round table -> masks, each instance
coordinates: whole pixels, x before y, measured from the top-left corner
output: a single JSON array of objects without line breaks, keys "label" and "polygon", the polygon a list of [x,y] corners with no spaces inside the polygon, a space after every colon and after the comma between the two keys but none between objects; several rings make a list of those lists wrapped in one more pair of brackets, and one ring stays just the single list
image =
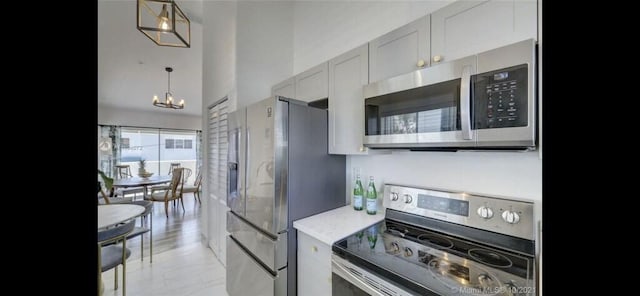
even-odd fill
[{"label": "round table", "polygon": [[121,179],[114,180],[113,184],[113,188],[120,187],[126,188],[131,187],[139,187],[141,186],[145,188],[143,193],[145,197],[147,196],[148,186],[153,185],[162,184],[171,182],[172,176],[170,175],[158,175],[156,176],[152,176],[148,178],[144,178],[136,177]]},{"label": "round table", "polygon": [[108,205],[102,205],[98,206],[98,230],[124,222],[138,216],[144,212],[145,208],[142,206],[131,204],[112,204]]}]

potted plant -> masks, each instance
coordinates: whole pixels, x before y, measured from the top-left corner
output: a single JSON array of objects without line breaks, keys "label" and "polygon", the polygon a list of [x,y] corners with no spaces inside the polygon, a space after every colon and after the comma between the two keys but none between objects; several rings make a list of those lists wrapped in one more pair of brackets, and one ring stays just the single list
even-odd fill
[{"label": "potted plant", "polygon": [[142,158],[139,161],[139,167],[138,174],[142,176],[146,174],[146,168],[145,170],[146,164],[146,160]]}]

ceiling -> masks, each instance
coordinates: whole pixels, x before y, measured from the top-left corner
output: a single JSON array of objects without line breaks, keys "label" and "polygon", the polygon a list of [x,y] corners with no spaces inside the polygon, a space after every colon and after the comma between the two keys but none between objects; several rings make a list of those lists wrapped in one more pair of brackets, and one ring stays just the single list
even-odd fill
[{"label": "ceiling", "polygon": [[[135,110],[201,116],[202,109],[202,0],[185,0],[175,1],[191,21],[191,48],[176,48],[157,45],[136,29],[136,0],[98,0],[98,99],[99,105]],[[153,94],[163,99],[168,87],[167,80],[168,76],[165,67],[172,67],[171,80],[171,91],[174,96],[174,101],[185,100],[185,108],[181,110],[159,108],[152,105]]]}]

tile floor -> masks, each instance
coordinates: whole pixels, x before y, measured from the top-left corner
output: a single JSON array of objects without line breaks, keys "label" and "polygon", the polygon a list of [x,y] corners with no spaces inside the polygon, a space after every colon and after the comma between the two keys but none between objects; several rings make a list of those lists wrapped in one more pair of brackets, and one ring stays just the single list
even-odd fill
[{"label": "tile floor", "polygon": [[[195,242],[182,247],[153,255],[153,263],[149,262],[146,256],[144,262],[137,259],[127,261],[127,295],[136,295],[173,296],[180,295],[184,296],[227,295],[225,285],[225,269],[215,256],[213,252],[202,243]],[[103,273],[104,295],[109,296],[122,295],[121,274],[123,268],[119,267],[119,288],[114,291],[114,273],[113,269]]]}]

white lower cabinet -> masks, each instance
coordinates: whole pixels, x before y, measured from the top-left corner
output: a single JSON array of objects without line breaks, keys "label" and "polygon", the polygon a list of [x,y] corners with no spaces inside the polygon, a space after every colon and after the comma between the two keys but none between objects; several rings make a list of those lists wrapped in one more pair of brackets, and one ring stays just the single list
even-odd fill
[{"label": "white lower cabinet", "polygon": [[332,291],[331,280],[332,275],[331,266],[331,246],[324,243],[298,230],[297,235],[298,244],[297,249],[297,295],[315,295],[322,296],[331,295]]}]

